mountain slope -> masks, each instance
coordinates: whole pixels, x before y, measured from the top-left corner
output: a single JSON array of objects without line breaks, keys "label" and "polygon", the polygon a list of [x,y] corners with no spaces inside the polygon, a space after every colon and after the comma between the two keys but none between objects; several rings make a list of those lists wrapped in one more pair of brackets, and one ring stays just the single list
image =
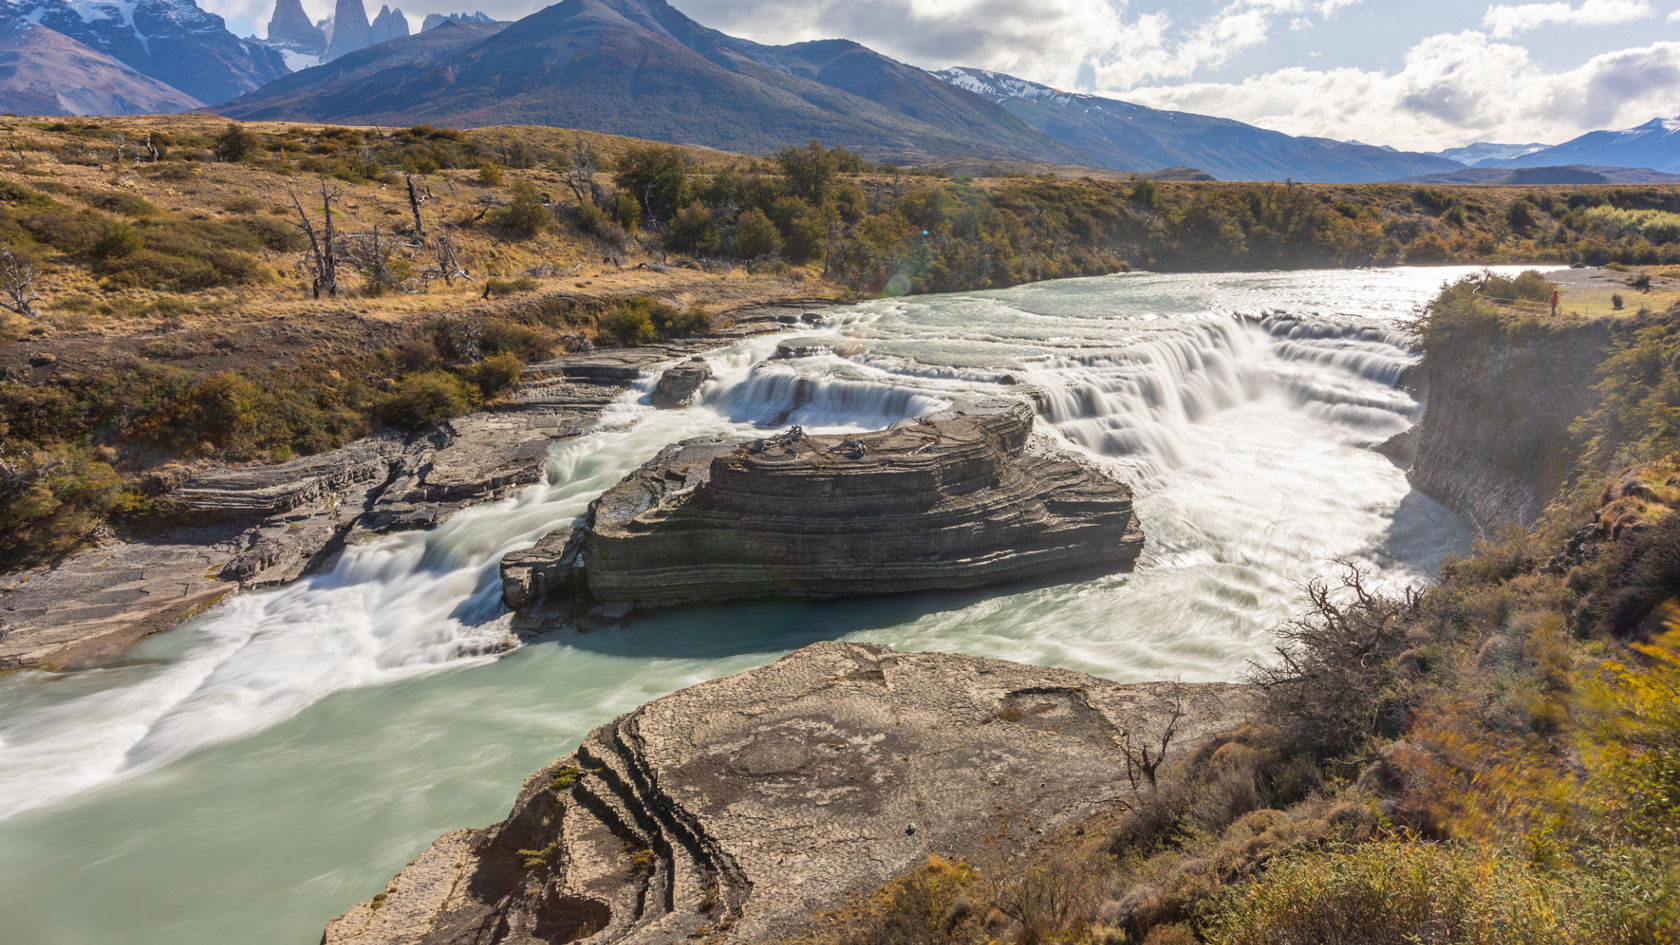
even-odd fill
[{"label": "mountain slope", "polygon": [[1555,146],[1507,160],[1485,162],[1479,166],[1515,167],[1534,167],[1578,164],[1652,169],[1670,173],[1680,173],[1680,118],[1658,118],[1637,127],[1620,131],[1594,131]]},{"label": "mountain slope", "polygon": [[1008,75],[960,67],[935,73],[940,79],[969,90],[999,104],[1052,139],[1087,153],[1101,166],[1146,172],[1172,166],[1192,166],[1221,179],[1244,180],[1290,179],[1326,182],[1369,182],[1462,169],[1460,163],[1433,155],[1389,151],[1383,148],[1317,138],[1298,138],[1227,119],[1153,109],[1100,96],[1066,93]]},{"label": "mountain slope", "polygon": [[183,112],[198,107],[203,103],[170,86],[139,73],[129,67],[54,30],[20,20],[9,27],[0,27],[0,111],[28,115],[121,115]]},{"label": "mountain slope", "polygon": [[[994,104],[850,42],[830,42],[764,47],[703,27],[659,0],[563,0],[470,45],[454,46],[444,55],[425,54],[431,67],[423,76],[406,64],[381,70],[360,59],[354,76],[311,69],[217,109],[230,117],[385,123],[429,122],[465,126],[514,123],[558,125],[673,142],[760,153],[815,137],[882,159],[909,160],[960,154],[994,159],[1088,163],[1077,151],[1053,142]],[[378,47],[380,57],[414,55],[388,47],[405,47],[456,26],[448,25]]]},{"label": "mountain slope", "polygon": [[0,0],[0,24],[26,21],[45,26],[203,102],[218,102],[249,91],[286,74],[287,70],[280,53],[259,43],[242,40],[227,30],[223,18],[205,11],[189,0]]},{"label": "mountain slope", "polygon": [[1509,160],[1542,150],[1550,146],[1542,143],[1512,144],[1485,142],[1477,142],[1470,145],[1436,152],[1439,156],[1456,161],[1468,166],[1478,166],[1483,162]]}]

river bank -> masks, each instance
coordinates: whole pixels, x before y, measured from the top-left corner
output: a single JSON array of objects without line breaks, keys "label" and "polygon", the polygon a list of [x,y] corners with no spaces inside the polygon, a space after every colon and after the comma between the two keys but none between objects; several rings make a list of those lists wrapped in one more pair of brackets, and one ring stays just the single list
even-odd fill
[{"label": "river bank", "polygon": [[788,302],[745,306],[713,333],[635,348],[590,350],[527,366],[519,389],[502,404],[416,434],[382,433],[321,455],[268,465],[244,465],[204,470],[167,494],[184,513],[182,524],[158,536],[113,541],[76,553],[52,566],[0,575],[0,670],[84,664],[116,653],[146,635],[165,630],[240,591],[283,584],[329,566],[346,544],[393,531],[434,526],[455,512],[531,484],[542,476],[552,442],[577,435],[651,365],[684,357],[754,334],[783,329],[831,303]]}]

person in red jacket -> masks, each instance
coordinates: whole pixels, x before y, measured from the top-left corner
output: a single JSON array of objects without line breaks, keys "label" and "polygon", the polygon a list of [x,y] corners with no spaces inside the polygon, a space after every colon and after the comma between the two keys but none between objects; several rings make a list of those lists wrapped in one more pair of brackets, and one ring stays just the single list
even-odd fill
[{"label": "person in red jacket", "polygon": [[1555,289],[1550,298],[1551,314],[1553,316],[1557,316],[1560,299],[1560,294]]}]

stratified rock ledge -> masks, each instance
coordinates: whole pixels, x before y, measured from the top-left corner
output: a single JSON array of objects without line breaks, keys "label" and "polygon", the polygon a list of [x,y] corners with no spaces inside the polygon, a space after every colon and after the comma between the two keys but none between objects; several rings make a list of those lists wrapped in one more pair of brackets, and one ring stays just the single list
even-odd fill
[{"label": "stratified rock ledge", "polygon": [[1175,723],[1168,759],[1241,722],[1249,709],[1246,689],[1236,685],[1119,684],[1078,673],[966,656],[898,653],[881,646],[831,642],[807,647],[769,666],[697,686],[658,700],[591,732],[576,751],[528,779],[508,819],[491,828],[449,833],[409,865],[377,900],[354,908],[326,928],[323,945],[479,945],[773,941],[808,928],[812,918],[938,854],[1017,856],[1037,839],[1131,797],[1122,744],[1155,743]]},{"label": "stratified rock ledge", "polygon": [[1129,487],[1088,462],[1032,435],[1033,409],[1023,400],[997,398],[892,426],[886,431],[852,436],[807,436],[798,430],[758,441],[696,440],[673,445],[594,502],[577,541],[549,541],[504,563],[504,597],[514,607],[645,609],[759,598],[815,599],[971,588],[1095,572],[1130,570],[1143,546]]}]

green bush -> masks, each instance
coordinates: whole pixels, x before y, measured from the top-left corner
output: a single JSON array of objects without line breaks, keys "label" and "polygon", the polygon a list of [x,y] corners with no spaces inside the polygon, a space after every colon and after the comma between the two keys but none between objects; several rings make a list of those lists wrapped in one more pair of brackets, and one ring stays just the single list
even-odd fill
[{"label": "green bush", "polygon": [[488,399],[497,397],[513,389],[519,381],[524,364],[517,357],[507,354],[493,354],[473,366],[470,370],[472,382],[477,385],[483,397]]},{"label": "green bush", "polygon": [[775,225],[761,209],[753,208],[743,212],[737,221],[732,238],[735,256],[744,259],[758,259],[775,255],[781,251],[781,237]]},{"label": "green bush", "polygon": [[542,196],[534,185],[528,181],[520,180],[512,187],[512,202],[496,210],[493,215],[494,222],[521,237],[528,239],[536,236],[545,230],[552,219],[552,214],[544,204]]},{"label": "green bush", "polygon": [[634,304],[619,304],[613,306],[597,320],[597,329],[621,345],[634,346],[653,343],[659,337],[648,306]]},{"label": "green bush", "polygon": [[475,392],[459,377],[446,371],[432,370],[404,377],[394,390],[379,403],[376,413],[383,422],[402,430],[418,430],[469,412],[476,406]]},{"label": "green bush", "polygon": [[149,217],[158,215],[160,211],[157,207],[138,195],[120,191],[114,191],[90,195],[86,199],[89,204],[99,209],[116,214],[133,217]]},{"label": "green bush", "polygon": [[94,458],[89,451],[75,447],[61,447],[54,450],[37,450],[7,457],[9,468],[0,481],[0,571],[53,559],[80,546],[104,519],[133,499],[122,480],[111,466]]}]

